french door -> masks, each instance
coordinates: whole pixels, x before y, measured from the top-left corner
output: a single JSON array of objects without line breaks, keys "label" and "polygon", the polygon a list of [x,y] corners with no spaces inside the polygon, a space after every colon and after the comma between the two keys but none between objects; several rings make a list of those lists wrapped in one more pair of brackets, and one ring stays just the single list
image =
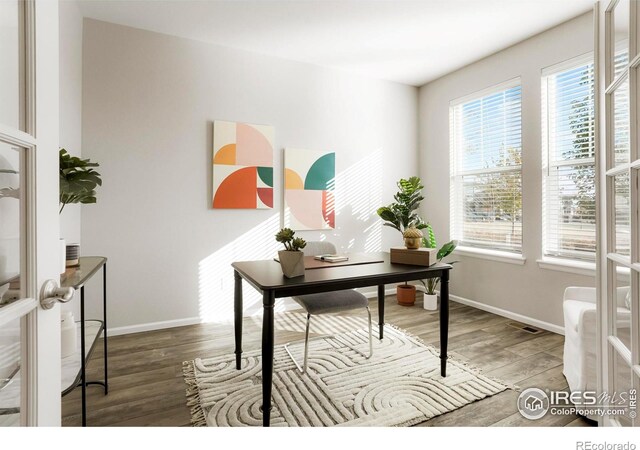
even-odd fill
[{"label": "french door", "polygon": [[60,324],[59,307],[45,309],[40,306],[40,289],[47,279],[60,280],[59,254],[58,183],[58,7],[57,1],[37,0],[1,0],[0,5],[0,426],[23,425],[51,426],[60,424]]},{"label": "french door", "polygon": [[604,415],[602,425],[627,426],[638,426],[636,399],[640,383],[640,357],[639,312],[640,278],[639,185],[640,157],[638,128],[640,87],[638,83],[640,60],[637,23],[640,10],[635,0],[606,0],[601,4],[596,4],[596,53],[598,72],[598,120],[600,134],[598,154],[598,189],[599,273],[598,278],[599,300],[599,389],[608,395],[605,399],[611,409],[623,407],[624,413]]}]

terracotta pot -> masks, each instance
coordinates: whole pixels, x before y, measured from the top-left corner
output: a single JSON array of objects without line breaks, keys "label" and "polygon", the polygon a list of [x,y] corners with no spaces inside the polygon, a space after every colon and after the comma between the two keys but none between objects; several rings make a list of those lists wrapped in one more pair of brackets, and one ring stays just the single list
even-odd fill
[{"label": "terracotta pot", "polygon": [[426,294],[425,292],[424,297],[424,301],[423,306],[425,310],[437,310],[437,294]]},{"label": "terracotta pot", "polygon": [[416,287],[413,285],[397,285],[397,300],[399,305],[406,306],[413,306],[415,302],[416,292]]},{"label": "terracotta pot", "polygon": [[305,270],[304,263],[304,253],[300,251],[288,251],[284,250],[278,252],[279,260],[284,276],[288,278],[292,278],[304,275]]}]

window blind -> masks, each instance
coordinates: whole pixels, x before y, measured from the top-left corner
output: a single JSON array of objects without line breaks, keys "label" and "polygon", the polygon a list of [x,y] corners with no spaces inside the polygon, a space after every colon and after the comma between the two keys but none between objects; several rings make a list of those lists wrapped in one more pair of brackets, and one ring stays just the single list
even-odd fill
[{"label": "window blind", "polygon": [[506,84],[451,104],[450,110],[451,156],[451,202],[452,206],[451,229],[452,237],[458,240],[460,245],[521,253],[522,249],[522,194],[521,171],[521,87],[518,79]]},{"label": "window blind", "polygon": [[596,245],[595,226],[596,216],[595,205],[594,102],[594,88],[593,56],[576,61],[569,67],[543,72],[542,83],[543,173],[543,248],[545,255],[577,259],[594,260]]}]

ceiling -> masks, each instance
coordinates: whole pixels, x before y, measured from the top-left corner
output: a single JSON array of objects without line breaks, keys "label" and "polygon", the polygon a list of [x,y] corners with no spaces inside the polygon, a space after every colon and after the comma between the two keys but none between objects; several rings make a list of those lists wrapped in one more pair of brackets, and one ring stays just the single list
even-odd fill
[{"label": "ceiling", "polygon": [[86,17],[288,59],[354,71],[369,76],[419,86],[590,10],[594,0],[296,0],[236,0],[228,1],[208,0],[78,0],[82,13]]}]

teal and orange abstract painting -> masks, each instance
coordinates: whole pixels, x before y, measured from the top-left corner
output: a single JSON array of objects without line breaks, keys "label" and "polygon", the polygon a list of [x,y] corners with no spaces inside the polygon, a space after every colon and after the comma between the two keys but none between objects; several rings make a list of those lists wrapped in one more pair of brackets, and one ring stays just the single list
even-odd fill
[{"label": "teal and orange abstract painting", "polygon": [[214,121],[213,140],[213,208],[258,209],[272,209],[274,204],[273,171],[273,154],[274,128],[270,126],[220,121]]},{"label": "teal and orange abstract painting", "polygon": [[285,201],[284,210],[285,226],[297,230],[318,230],[335,228],[335,152],[286,148],[284,154],[284,173]]}]

